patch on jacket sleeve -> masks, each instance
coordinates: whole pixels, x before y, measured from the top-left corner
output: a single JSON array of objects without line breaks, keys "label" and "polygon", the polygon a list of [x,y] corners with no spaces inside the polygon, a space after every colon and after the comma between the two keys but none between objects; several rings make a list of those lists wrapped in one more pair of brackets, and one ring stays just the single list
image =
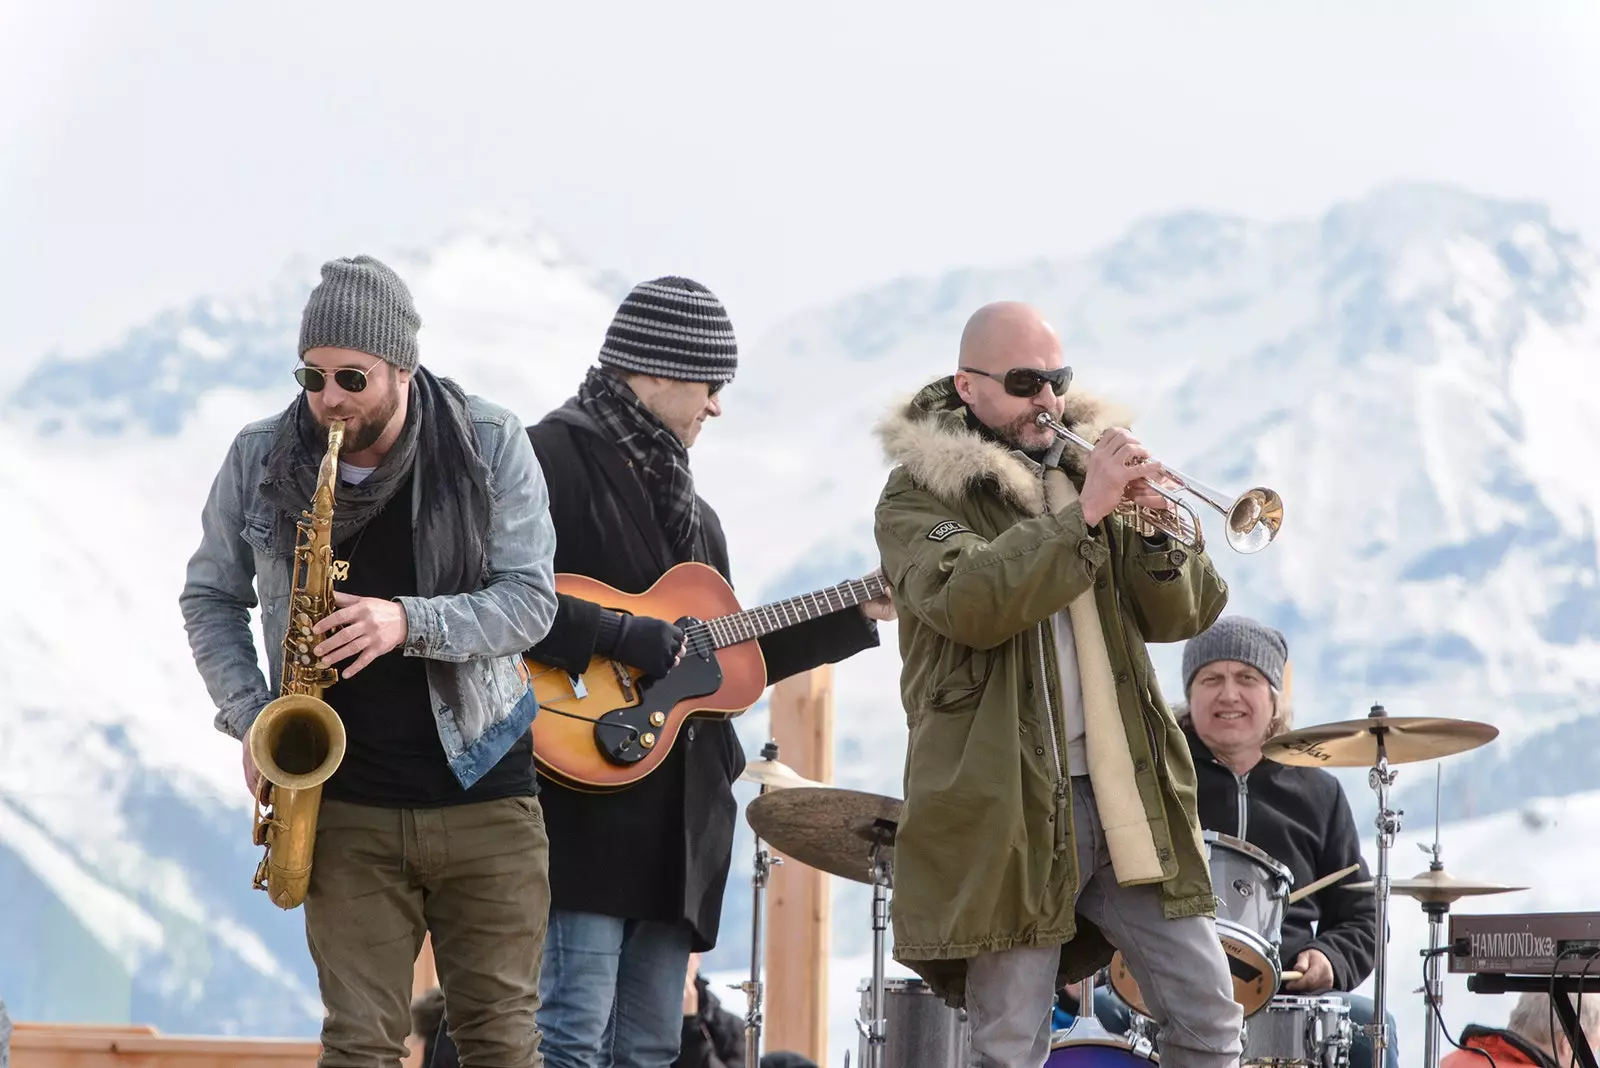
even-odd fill
[{"label": "patch on jacket sleeve", "polygon": [[951,520],[940,523],[927,534],[928,540],[941,542],[959,533],[975,533],[955,521]]}]

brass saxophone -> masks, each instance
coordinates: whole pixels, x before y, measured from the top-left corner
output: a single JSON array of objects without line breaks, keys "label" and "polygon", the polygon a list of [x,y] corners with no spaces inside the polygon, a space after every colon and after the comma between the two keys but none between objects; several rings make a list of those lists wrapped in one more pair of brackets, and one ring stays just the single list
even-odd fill
[{"label": "brass saxophone", "polygon": [[343,443],[344,421],[332,422],[311,505],[298,521],[291,595],[279,696],[266,705],[250,728],[246,743],[261,777],[257,789],[252,841],[266,850],[254,876],[253,889],[265,890],[274,904],[286,910],[300,906],[308,890],[322,785],[339,767],[345,753],[346,735],[340,716],[321,697],[322,690],[338,680],[337,670],[320,664],[312,650],[321,639],[312,633],[312,625],[334,610],[333,583],[347,578],[348,562],[333,560],[331,532],[339,452]]}]

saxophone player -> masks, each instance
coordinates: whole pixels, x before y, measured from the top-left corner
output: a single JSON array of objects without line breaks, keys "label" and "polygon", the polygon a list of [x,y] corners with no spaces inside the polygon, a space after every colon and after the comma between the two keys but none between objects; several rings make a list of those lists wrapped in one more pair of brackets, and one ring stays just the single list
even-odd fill
[{"label": "saxophone player", "polygon": [[[320,789],[303,904],[307,936],[324,1003],[321,1066],[398,1065],[406,1053],[413,964],[429,931],[463,1065],[530,1066],[542,1064],[535,1018],[548,900],[548,845],[535,783],[529,728],[536,707],[519,654],[545,637],[554,616],[553,533],[545,481],[518,418],[418,365],[419,318],[405,283],[384,263],[361,255],[327,262],[303,312],[295,377],[302,390],[284,411],[247,426],[234,439],[201,513],[201,543],[189,563],[180,602],[195,663],[216,706],[215,727],[240,741],[282,685],[283,662],[332,680],[321,695],[343,725],[344,755]],[[315,619],[290,619],[322,601],[297,588],[297,540],[315,496],[325,504],[330,488],[335,500],[327,542],[335,559],[333,603]],[[249,626],[249,610],[259,603],[271,671],[263,677]],[[246,744],[243,773],[253,794],[260,775]],[[339,448],[336,479],[324,452]]]}]

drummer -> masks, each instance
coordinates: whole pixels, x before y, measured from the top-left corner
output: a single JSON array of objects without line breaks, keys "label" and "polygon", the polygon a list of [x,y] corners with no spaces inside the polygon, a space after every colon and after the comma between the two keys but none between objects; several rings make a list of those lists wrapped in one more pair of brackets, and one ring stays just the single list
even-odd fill
[{"label": "drummer", "polygon": [[[1282,687],[1288,652],[1283,634],[1254,620],[1227,615],[1185,645],[1182,666],[1187,710],[1179,713],[1196,766],[1200,823],[1204,829],[1244,839],[1291,869],[1294,887],[1303,886],[1354,864],[1361,866],[1345,883],[1370,879],[1350,805],[1337,779],[1325,770],[1280,764],[1263,758],[1262,744],[1292,728],[1292,709]],[[1280,956],[1286,970],[1303,974],[1282,984],[1280,995],[1311,996],[1334,992],[1348,1001],[1356,1035],[1351,1048],[1351,1068],[1371,1068],[1372,1045],[1361,1029],[1371,1022],[1375,1004],[1368,998],[1349,994],[1372,974],[1376,951],[1376,908],[1371,892],[1353,892],[1336,883],[1287,906],[1282,926]],[[1394,1016],[1387,1013],[1389,1028],[1386,1068],[1399,1068]]]}]

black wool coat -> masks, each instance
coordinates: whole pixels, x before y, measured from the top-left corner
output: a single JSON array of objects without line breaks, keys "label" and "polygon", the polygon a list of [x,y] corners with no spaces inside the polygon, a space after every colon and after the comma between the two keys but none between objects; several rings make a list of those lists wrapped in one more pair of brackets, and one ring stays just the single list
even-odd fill
[{"label": "black wool coat", "polygon": [[1357,863],[1359,871],[1286,907],[1282,928],[1281,963],[1288,970],[1301,951],[1315,947],[1327,956],[1334,972],[1334,990],[1348,992],[1363,983],[1374,967],[1377,941],[1376,908],[1372,893],[1346,890],[1343,885],[1371,879],[1352,812],[1338,779],[1323,769],[1285,765],[1265,758],[1241,778],[1216,758],[1188,725],[1186,732],[1196,770],[1199,818],[1203,829],[1244,839],[1289,868],[1295,888]]},{"label": "black wool coat", "polygon": [[[747,763],[731,721],[711,717],[693,717],[664,761],[642,781],[612,794],[581,793],[540,775],[540,793],[550,844],[551,908],[689,926],[693,951],[706,952],[716,943],[738,809],[732,787]],[[557,541],[555,571],[580,574],[631,594],[644,593],[676,562],[642,482],[623,455],[584,412],[569,401],[527,431],[547,481]],[[759,638],[770,683],[878,645],[876,625],[854,606]],[[551,632],[530,654],[540,662],[578,672],[586,668],[594,650],[601,610],[589,603],[562,595]],[[728,547],[718,517],[702,497],[703,561],[729,579]]]}]

